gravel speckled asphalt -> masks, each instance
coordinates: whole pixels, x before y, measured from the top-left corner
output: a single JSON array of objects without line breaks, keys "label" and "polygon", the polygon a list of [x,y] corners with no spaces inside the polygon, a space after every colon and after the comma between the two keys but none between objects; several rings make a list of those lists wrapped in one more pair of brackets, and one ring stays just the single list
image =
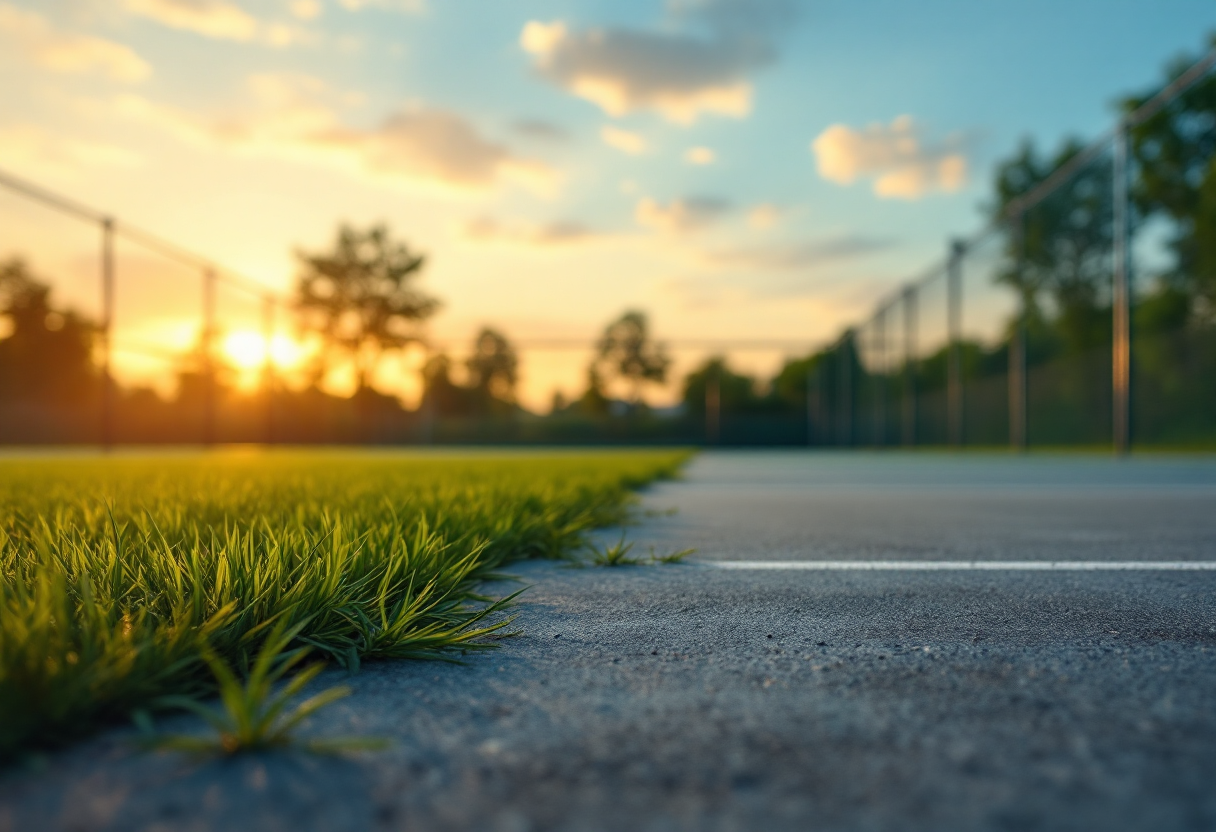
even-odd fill
[{"label": "gravel speckled asphalt", "polygon": [[[582,570],[535,562],[514,570],[533,586],[519,607],[523,635],[463,665],[400,663],[371,665],[350,680],[357,691],[311,727],[318,734],[383,734],[395,741],[390,751],[343,759],[277,753],[225,762],[134,752],[127,731],[111,732],[49,759],[41,769],[10,772],[0,778],[0,832],[35,830],[689,830],[1216,829],[1216,572],[727,572],[706,564]],[[631,533],[642,549],[699,546],[699,559],[1216,559],[1216,460],[964,457],[722,453],[699,456],[682,482],[656,486],[645,498],[649,508],[679,507],[677,516],[653,516]]]}]

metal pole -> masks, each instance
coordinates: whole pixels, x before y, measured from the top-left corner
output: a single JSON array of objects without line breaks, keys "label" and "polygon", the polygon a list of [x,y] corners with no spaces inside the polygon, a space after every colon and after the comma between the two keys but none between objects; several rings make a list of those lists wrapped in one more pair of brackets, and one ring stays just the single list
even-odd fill
[{"label": "metal pole", "polygon": [[216,364],[214,356],[216,273],[213,268],[208,268],[204,271],[203,290],[203,313],[204,317],[201,348],[204,377],[203,445],[212,446],[215,440],[215,409],[216,387],[215,380]]},{"label": "metal pole", "polygon": [[1128,196],[1127,129],[1121,122],[1114,135],[1113,161],[1112,310],[1113,317],[1112,368],[1112,420],[1114,452],[1120,455],[1127,454],[1130,448],[1130,386],[1130,291],[1128,270]]},{"label": "metal pole", "polygon": [[917,440],[917,401],[916,378],[917,332],[917,287],[913,285],[904,288],[904,361],[905,389],[903,405],[903,444],[907,446],[915,445]]},{"label": "metal pole", "polygon": [[886,331],[886,320],[887,308],[883,307],[878,312],[875,318],[875,368],[874,372],[875,390],[874,419],[874,444],[879,447],[885,445],[886,423],[886,388],[887,380]]},{"label": "metal pole", "polygon": [[842,338],[838,348],[838,369],[840,373],[839,387],[840,409],[838,415],[841,441],[840,445],[851,446],[853,441],[852,363],[851,347],[855,336],[854,331],[850,330]]},{"label": "metal pole", "polygon": [[101,266],[102,288],[102,371],[101,442],[103,450],[109,451],[113,447],[114,413],[114,394],[111,361],[114,312],[114,264],[113,249],[114,223],[112,218],[107,217],[102,220],[102,261]]},{"label": "metal pole", "polygon": [[948,423],[950,444],[957,448],[963,446],[963,418],[964,414],[963,387],[961,367],[962,291],[962,269],[965,244],[956,240],[951,245],[947,271],[947,322],[949,346],[948,365]]},{"label": "metal pole", "polygon": [[[1027,395],[1028,389],[1026,367],[1026,319],[1028,312],[1027,299],[1024,290],[1020,302],[1021,306],[1012,332],[1009,353],[1009,428],[1011,449],[1023,452],[1027,447]],[[1014,219],[1016,269],[1020,278],[1024,278],[1025,264],[1025,215],[1020,213]]]},{"label": "metal pole", "polygon": [[817,373],[808,368],[806,379],[806,443],[809,447],[815,443],[814,419],[815,417],[817,393],[816,389],[817,379]]},{"label": "metal pole", "polygon": [[833,422],[829,413],[829,404],[827,400],[827,386],[825,379],[828,357],[826,353],[821,353],[821,358],[816,366],[815,375],[816,423],[819,429],[818,441],[820,445],[834,444]]},{"label": "metal pole", "polygon": [[264,425],[264,444],[274,444],[274,407],[275,381],[272,350],[275,327],[275,301],[272,295],[265,295],[263,301],[263,329],[264,351],[263,378],[263,394],[265,398]]},{"label": "metal pole", "polygon": [[717,373],[713,367],[708,367],[707,372],[705,397],[706,417],[706,436],[708,444],[715,445],[719,444],[720,438],[720,410],[721,400],[720,381]]}]

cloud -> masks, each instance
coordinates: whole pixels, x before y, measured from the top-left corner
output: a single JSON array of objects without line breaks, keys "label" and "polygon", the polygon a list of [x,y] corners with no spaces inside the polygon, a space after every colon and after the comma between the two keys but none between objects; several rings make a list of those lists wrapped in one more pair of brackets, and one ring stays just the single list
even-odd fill
[{"label": "cloud", "polygon": [[44,176],[70,177],[85,167],[135,168],[142,163],[141,157],[128,149],[114,145],[84,141],[76,138],[58,136],[36,126],[27,124],[0,127],[0,157],[15,168]]},{"label": "cloud", "polygon": [[490,190],[512,181],[544,195],[552,192],[558,184],[557,172],[542,162],[520,156],[484,135],[463,116],[443,109],[422,107],[395,111],[371,129],[343,125],[338,109],[359,102],[362,96],[338,93],[318,79],[307,76],[269,74],[250,77],[250,91],[257,104],[254,115],[206,119],[133,96],[121,97],[119,107],[126,115],[157,126],[194,143],[311,162],[325,161],[352,168],[378,179],[395,179],[465,191]]},{"label": "cloud", "polygon": [[569,134],[563,127],[541,119],[521,119],[512,125],[514,131],[529,138],[555,142],[563,142],[569,140]]},{"label": "cloud", "polygon": [[817,241],[791,245],[754,246],[703,252],[704,259],[714,266],[754,269],[776,270],[809,268],[843,260],[853,259],[886,250],[897,244],[892,239],[855,235],[840,235]]},{"label": "cloud", "polygon": [[0,35],[12,41],[12,47],[37,64],[55,72],[83,74],[99,72],[114,80],[129,82],[140,81],[152,74],[150,66],[127,46],[97,37],[58,32],[40,15],[5,4],[0,4]]},{"label": "cloud", "polygon": [[781,219],[784,209],[770,203],[762,203],[752,207],[749,211],[747,217],[748,224],[752,227],[758,229],[766,229],[773,226]]},{"label": "cloud", "polygon": [[639,134],[609,125],[605,125],[601,130],[601,138],[607,145],[630,155],[638,155],[644,153],[648,148],[648,144],[645,138]]},{"label": "cloud", "polygon": [[831,125],[811,143],[820,175],[832,182],[848,185],[860,178],[872,178],[874,194],[884,198],[917,199],[933,191],[954,192],[966,184],[967,160],[961,151],[958,137],[936,145],[926,144],[921,137],[921,131],[910,116],[903,115],[886,125],[877,123],[858,130],[841,124]]},{"label": "cloud", "polygon": [[690,164],[702,166],[713,164],[716,159],[716,154],[711,148],[700,146],[696,146],[688,149],[684,155],[684,160]]},{"label": "cloud", "polygon": [[348,11],[355,12],[368,8],[376,8],[406,12],[412,14],[422,14],[426,12],[427,8],[426,0],[339,0],[340,4]]},{"label": "cloud", "polygon": [[545,247],[587,242],[603,237],[603,234],[577,221],[563,220],[540,224],[523,224],[505,225],[490,217],[479,217],[466,224],[462,230],[463,236],[472,240],[486,242],[502,242],[541,247]]},{"label": "cloud", "polygon": [[519,36],[522,49],[533,57],[535,70],[542,78],[601,107],[608,115],[617,116],[640,110],[654,110],[672,122],[688,125],[704,114],[741,118],[750,113],[752,92],[748,74],[771,63],[777,57],[773,41],[775,9],[793,10],[792,4],[778,0],[736,0],[703,2],[677,4],[678,20],[702,31],[652,31],[616,28],[573,31],[562,21],[529,21]]},{"label": "cloud", "polygon": [[258,33],[258,21],[238,6],[225,0],[124,0],[127,10],[172,28],[189,31],[211,38],[245,41],[252,40]]},{"label": "cloud", "polygon": [[648,197],[641,199],[637,204],[635,210],[635,218],[641,225],[667,233],[684,233],[699,230],[718,221],[731,211],[732,206],[728,201],[712,197],[693,197],[674,200],[664,205]]},{"label": "cloud", "polygon": [[293,0],[290,4],[290,9],[293,15],[302,20],[311,20],[320,16],[323,10],[323,8],[319,0]]},{"label": "cloud", "polygon": [[[316,41],[318,35],[298,25],[278,22],[261,22],[237,5],[227,0],[124,0],[128,12],[150,19],[171,28],[190,32],[209,38],[242,42],[256,41],[274,47],[283,47]],[[317,0],[293,0],[289,8],[293,15],[304,20],[315,18],[323,9]]]}]

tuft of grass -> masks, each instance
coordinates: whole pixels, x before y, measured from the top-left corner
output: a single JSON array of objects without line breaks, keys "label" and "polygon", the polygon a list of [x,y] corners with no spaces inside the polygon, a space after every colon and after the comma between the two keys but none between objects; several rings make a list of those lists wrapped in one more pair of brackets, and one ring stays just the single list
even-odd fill
[{"label": "tuft of grass", "polygon": [[650,562],[654,563],[671,564],[677,564],[682,562],[689,556],[696,552],[696,548],[688,548],[663,555],[656,555],[652,548],[650,558]]},{"label": "tuft of grass", "polygon": [[328,753],[352,750],[374,750],[386,747],[388,742],[377,738],[355,737],[316,739],[298,742],[291,733],[301,722],[319,710],[349,695],[352,691],[346,686],[335,686],[313,695],[288,712],[288,705],[325,666],[319,661],[297,671],[286,682],[282,680],[311,652],[309,647],[287,648],[305,626],[301,623],[289,629],[280,621],[266,638],[244,682],[239,681],[232,668],[207,647],[201,647],[202,657],[215,676],[221,706],[217,711],[187,696],[167,696],[159,700],[158,705],[186,710],[203,718],[215,732],[213,736],[181,735],[157,735],[151,732],[151,719],[142,713],[140,721],[148,734],[147,743],[151,747],[198,753],[215,753],[227,755],[295,746],[311,751]]},{"label": "tuft of grass", "polygon": [[421,454],[318,450],[99,457],[0,458],[0,715],[0,764],[37,748],[70,742],[99,725],[125,719],[135,710],[153,708],[166,696],[203,697],[225,688],[217,668],[221,662],[233,676],[258,665],[250,653],[279,622],[291,636],[286,652],[306,647],[322,659],[354,671],[364,661],[389,658],[453,659],[488,647],[509,623],[506,599],[487,599],[478,588],[512,562],[533,558],[562,558],[582,547],[588,530],[623,523],[635,499],[632,490],[676,471],[688,454],[676,452]]},{"label": "tuft of grass", "polygon": [[641,559],[629,556],[634,544],[625,542],[624,533],[617,543],[610,546],[598,547],[592,545],[588,547],[590,551],[590,557],[589,561],[591,565],[608,567],[633,566],[642,564]]}]

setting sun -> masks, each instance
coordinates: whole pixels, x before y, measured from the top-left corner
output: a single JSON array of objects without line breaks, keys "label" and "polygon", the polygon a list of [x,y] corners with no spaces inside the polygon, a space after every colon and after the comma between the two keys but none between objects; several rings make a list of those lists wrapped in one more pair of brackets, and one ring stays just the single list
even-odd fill
[{"label": "setting sun", "polygon": [[[224,354],[238,370],[253,370],[262,367],[266,361],[266,339],[257,332],[243,330],[230,333],[223,341]],[[281,368],[290,367],[299,363],[304,352],[302,345],[285,335],[275,335],[270,340],[270,359],[272,364]]]}]

